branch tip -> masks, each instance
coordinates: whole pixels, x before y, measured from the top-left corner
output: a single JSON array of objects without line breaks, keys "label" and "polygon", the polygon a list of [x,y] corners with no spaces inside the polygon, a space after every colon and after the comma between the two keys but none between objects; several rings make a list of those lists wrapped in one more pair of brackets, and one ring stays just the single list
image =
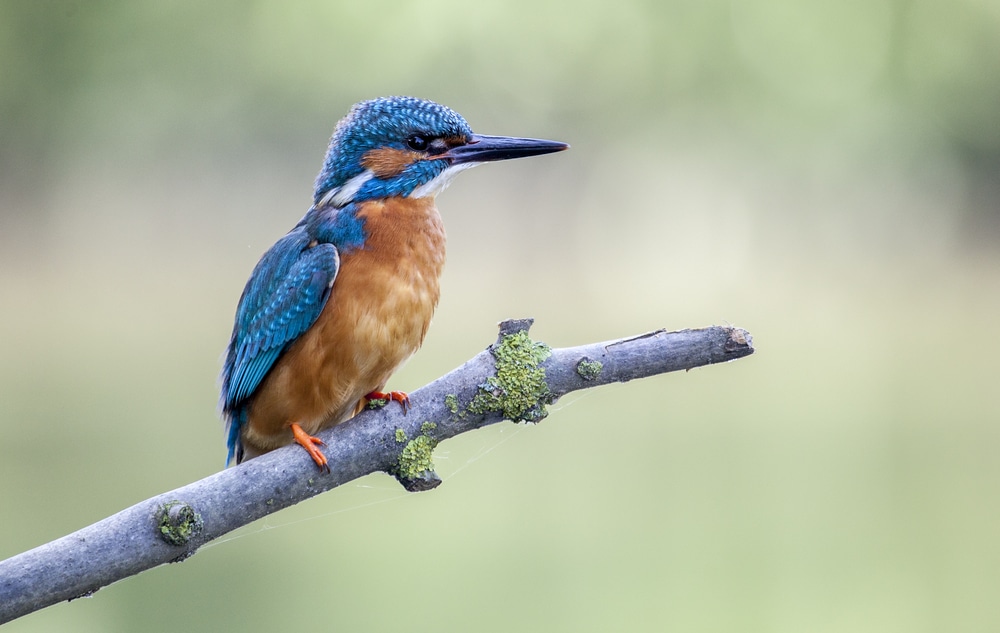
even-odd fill
[{"label": "branch tip", "polygon": [[727,332],[728,336],[724,347],[726,354],[735,354],[739,357],[745,356],[754,353],[754,349],[752,336],[747,330],[740,328],[730,327]]}]

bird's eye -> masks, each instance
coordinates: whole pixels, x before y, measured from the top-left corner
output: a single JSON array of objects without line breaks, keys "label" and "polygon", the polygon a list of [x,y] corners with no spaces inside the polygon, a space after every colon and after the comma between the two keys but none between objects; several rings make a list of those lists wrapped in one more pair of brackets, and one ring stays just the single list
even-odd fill
[{"label": "bird's eye", "polygon": [[409,148],[415,151],[425,151],[428,146],[428,140],[426,137],[419,135],[412,135],[406,139],[406,143]]}]

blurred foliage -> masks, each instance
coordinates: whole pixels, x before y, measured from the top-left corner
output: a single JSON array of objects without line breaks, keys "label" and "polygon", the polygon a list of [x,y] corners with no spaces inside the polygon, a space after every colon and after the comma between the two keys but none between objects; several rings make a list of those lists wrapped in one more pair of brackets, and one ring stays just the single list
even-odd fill
[{"label": "blurred foliage", "polygon": [[12,2],[0,3],[0,512],[0,557],[16,554],[223,467],[224,452],[215,381],[239,291],[258,256],[303,214],[332,126],[354,101],[385,94],[414,94],[452,105],[480,132],[556,138],[574,145],[566,154],[482,168],[462,177],[439,201],[451,239],[442,302],[424,348],[395,378],[391,388],[413,390],[484,348],[500,318],[536,316],[535,337],[557,346],[730,320],[754,333],[759,354],[737,363],[567,397],[538,427],[494,427],[447,442],[434,455],[445,484],[429,494],[407,495],[388,477],[373,476],[258,523],[182,564],[158,569],[10,624],[9,631],[232,629],[468,630],[993,631],[1000,627],[1000,464],[995,457],[1000,424],[993,331],[1000,302],[1000,4],[990,0],[758,0],[394,2]]}]

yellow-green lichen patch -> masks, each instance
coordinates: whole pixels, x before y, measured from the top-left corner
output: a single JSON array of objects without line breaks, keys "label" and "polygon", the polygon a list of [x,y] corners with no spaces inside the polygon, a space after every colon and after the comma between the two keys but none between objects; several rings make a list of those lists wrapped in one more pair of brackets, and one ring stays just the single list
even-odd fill
[{"label": "yellow-green lichen patch", "polygon": [[539,365],[551,354],[550,348],[543,343],[533,341],[524,330],[504,336],[491,350],[495,360],[496,374],[479,386],[479,391],[467,409],[474,414],[484,414],[490,412],[500,412],[504,418],[514,421],[538,422],[548,414],[544,406],[551,401],[544,368]]},{"label": "yellow-green lichen patch", "polygon": [[160,507],[158,515],[158,528],[162,539],[168,543],[175,545],[182,545],[186,543],[202,529],[203,523],[201,516],[188,504],[181,501],[171,501]]},{"label": "yellow-green lichen patch", "polygon": [[576,367],[577,372],[584,380],[591,381],[596,380],[600,375],[604,366],[600,361],[596,361],[585,357],[579,361]]},{"label": "yellow-green lichen patch", "polygon": [[459,406],[457,396],[456,394],[447,394],[444,399],[444,404],[453,415],[458,413]]},{"label": "yellow-green lichen patch", "polygon": [[388,403],[390,399],[380,398],[369,399],[366,405],[366,409],[373,410],[384,408]]},{"label": "yellow-green lichen patch", "polygon": [[397,475],[404,480],[413,480],[419,478],[423,473],[434,470],[432,453],[438,442],[426,433],[437,427],[433,422],[426,422],[421,426],[422,434],[409,441],[400,453],[397,465]]},{"label": "yellow-green lichen patch", "polygon": [[402,443],[407,440],[407,436],[405,431],[401,428],[397,428],[395,431],[395,441],[398,443]]}]

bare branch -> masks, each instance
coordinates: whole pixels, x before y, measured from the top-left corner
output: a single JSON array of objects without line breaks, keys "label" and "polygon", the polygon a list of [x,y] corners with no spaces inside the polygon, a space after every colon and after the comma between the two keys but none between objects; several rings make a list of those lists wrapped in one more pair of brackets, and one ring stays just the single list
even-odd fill
[{"label": "bare branch", "polygon": [[426,490],[441,483],[431,463],[431,450],[443,439],[506,419],[536,421],[546,416],[546,405],[575,390],[737,359],[753,353],[751,336],[745,330],[720,326],[676,332],[657,331],[626,339],[553,350],[528,338],[531,319],[501,323],[499,341],[455,370],[411,394],[412,407],[407,416],[396,406],[364,413],[319,435],[325,442],[331,473],[321,473],[304,451],[293,447],[280,449],[175,490],[153,497],[67,536],[0,562],[0,624],[58,602],[91,594],[106,585],[164,563],[181,561],[194,554],[201,545],[262,517],[370,473],[381,470],[393,474],[409,490]]}]

